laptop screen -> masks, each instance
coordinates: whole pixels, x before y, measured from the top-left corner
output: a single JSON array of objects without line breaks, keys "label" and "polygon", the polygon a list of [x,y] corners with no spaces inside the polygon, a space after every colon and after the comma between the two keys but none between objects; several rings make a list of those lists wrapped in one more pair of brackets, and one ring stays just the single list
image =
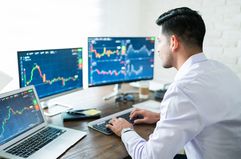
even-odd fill
[{"label": "laptop screen", "polygon": [[14,94],[0,98],[0,145],[1,145],[7,142],[20,135],[38,125],[44,122],[44,120],[37,100],[33,89],[30,89]]}]

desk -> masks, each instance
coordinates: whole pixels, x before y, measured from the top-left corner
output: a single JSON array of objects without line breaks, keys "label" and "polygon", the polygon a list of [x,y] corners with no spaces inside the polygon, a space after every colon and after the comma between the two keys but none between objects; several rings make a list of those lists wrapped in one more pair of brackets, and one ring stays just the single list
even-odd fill
[{"label": "desk", "polygon": [[[120,138],[115,135],[107,136],[92,129],[88,128],[87,123],[94,120],[86,120],[66,122],[63,123],[61,114],[56,116],[48,118],[49,123],[56,125],[75,129],[87,132],[87,136],[81,140],[75,145],[62,155],[60,158],[67,159],[73,158],[81,159],[79,158],[87,159],[91,158],[96,159],[107,159],[111,158],[116,159],[121,159],[129,155],[128,154]],[[142,101],[138,99],[134,102],[118,103],[114,103],[114,99],[107,101],[103,101],[102,97],[110,93],[111,93],[113,86],[104,86],[100,87],[91,88],[79,92],[79,98],[82,104],[91,105],[97,108],[102,111],[102,117],[131,107],[132,104]],[[148,139],[148,136],[153,132],[155,125],[136,125],[134,128],[143,138]],[[131,87],[125,85],[124,91]]]}]

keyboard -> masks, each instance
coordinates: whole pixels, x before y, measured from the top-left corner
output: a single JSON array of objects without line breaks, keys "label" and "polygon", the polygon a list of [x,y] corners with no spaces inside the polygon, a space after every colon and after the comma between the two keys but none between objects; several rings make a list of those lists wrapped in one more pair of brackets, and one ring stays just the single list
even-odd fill
[{"label": "keyboard", "polygon": [[123,111],[113,114],[110,115],[99,119],[91,122],[89,123],[88,124],[89,127],[102,133],[106,135],[110,135],[114,133],[108,128],[106,126],[113,117],[119,118],[120,117],[125,119],[131,123],[133,123],[135,119],[140,118],[144,118],[141,116],[136,117],[138,118],[132,119],[130,121],[129,115],[130,117],[130,114],[133,109],[134,108],[129,108],[131,109],[127,109]]},{"label": "keyboard", "polygon": [[47,127],[29,138],[25,140],[19,144],[10,149],[5,152],[7,152],[11,154],[25,158],[29,157],[31,155],[35,152],[37,151],[59,136],[63,134],[67,130],[64,130],[56,128],[51,127]]}]

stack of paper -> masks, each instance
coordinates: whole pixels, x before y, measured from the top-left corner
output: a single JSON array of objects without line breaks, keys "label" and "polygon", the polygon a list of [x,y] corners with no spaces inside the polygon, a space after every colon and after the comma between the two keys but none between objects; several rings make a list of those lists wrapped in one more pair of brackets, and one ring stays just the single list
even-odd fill
[{"label": "stack of paper", "polygon": [[[163,90],[167,89],[167,88],[170,83],[171,82],[164,82],[152,80],[148,81],[149,83],[149,90],[154,91]],[[137,87],[138,88],[140,87],[140,83],[138,82],[132,82],[129,84],[133,87]]]},{"label": "stack of paper", "polygon": [[133,105],[134,109],[135,108],[145,109],[153,112],[157,112],[160,113],[160,105],[161,103],[157,101],[152,100],[149,100],[139,103]]}]

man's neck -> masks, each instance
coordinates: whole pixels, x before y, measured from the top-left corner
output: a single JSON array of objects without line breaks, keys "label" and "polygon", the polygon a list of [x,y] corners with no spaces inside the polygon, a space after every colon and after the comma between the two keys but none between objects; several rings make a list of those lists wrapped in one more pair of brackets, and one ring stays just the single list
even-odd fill
[{"label": "man's neck", "polygon": [[179,53],[175,54],[177,55],[176,61],[176,65],[174,66],[178,71],[180,68],[191,56],[199,53],[202,52],[202,49],[197,48],[193,48],[193,49],[184,50]]}]

